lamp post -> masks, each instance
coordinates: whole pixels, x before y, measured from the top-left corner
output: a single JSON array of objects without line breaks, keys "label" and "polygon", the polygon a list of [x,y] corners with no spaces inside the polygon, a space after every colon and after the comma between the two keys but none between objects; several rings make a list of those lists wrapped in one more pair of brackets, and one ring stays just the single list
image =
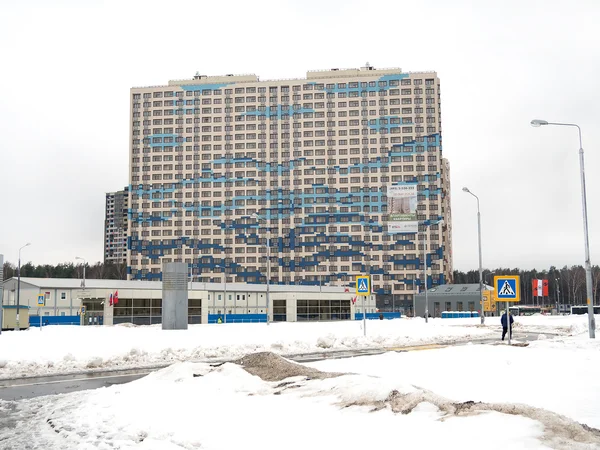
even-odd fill
[{"label": "lamp post", "polygon": [[20,289],[21,267],[21,251],[22,249],[31,245],[31,243],[27,243],[19,249],[18,264],[18,275],[17,298],[17,302],[16,323],[15,330],[18,331],[20,330]]},{"label": "lamp post", "polygon": [[560,315],[560,280],[557,278],[555,278],[556,288],[556,296],[557,310],[557,314]]},{"label": "lamp post", "polygon": [[[266,247],[267,259],[267,275],[266,286],[267,290],[266,295],[266,305],[267,321],[267,325],[269,325],[269,317],[270,295],[270,286],[271,268],[270,263],[271,265],[270,258],[270,229],[271,228],[267,227],[268,235],[265,247]],[[256,212],[251,216],[259,221],[260,220],[260,216]]]},{"label": "lamp post", "polygon": [[584,235],[585,259],[586,285],[588,312],[588,318],[589,336],[591,339],[595,338],[595,325],[592,273],[590,257],[588,229],[587,206],[584,161],[584,152],[582,144],[582,136],[581,129],[578,124],[550,122],[543,120],[535,119],[530,122],[533,127],[538,127],[548,125],[576,127],[579,134],[579,151],[580,173],[582,204]]},{"label": "lamp post", "polygon": [[463,187],[463,191],[471,195],[477,199],[477,209],[478,231],[479,267],[480,300],[481,312],[481,324],[483,325],[485,322],[484,306],[483,293],[483,286],[482,263],[482,257],[481,234],[480,205],[479,198],[466,187]]},{"label": "lamp post", "polygon": [[82,260],[83,262],[83,276],[81,285],[82,289],[86,290],[85,289],[85,279],[86,279],[85,275],[86,267],[87,263],[85,259],[81,257],[76,256],[75,259],[78,260]]}]

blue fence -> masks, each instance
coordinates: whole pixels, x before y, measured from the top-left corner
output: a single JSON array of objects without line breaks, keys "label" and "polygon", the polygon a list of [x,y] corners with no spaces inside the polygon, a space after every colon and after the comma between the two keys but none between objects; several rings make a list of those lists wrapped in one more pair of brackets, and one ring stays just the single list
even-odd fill
[{"label": "blue fence", "polygon": [[[267,323],[267,314],[227,314],[226,319],[226,323]],[[208,314],[208,324],[223,323],[225,320],[225,316],[222,314]]]},{"label": "blue fence", "polygon": [[450,311],[445,311],[441,313],[441,318],[464,318],[479,317],[479,312],[475,311],[456,311],[458,312]]},{"label": "blue fence", "polygon": [[[42,316],[42,326],[53,325],[80,325],[80,316],[76,315],[74,316]],[[40,327],[40,316],[36,315],[29,315],[29,323],[30,327]]]},{"label": "blue fence", "polygon": [[[379,313],[367,313],[366,315],[366,319],[371,320],[375,320],[375,319],[379,320],[381,317],[379,316],[383,316],[383,319],[392,319],[401,318],[401,313],[399,312],[383,312]],[[355,320],[362,320],[363,318],[363,313],[355,313]]]}]

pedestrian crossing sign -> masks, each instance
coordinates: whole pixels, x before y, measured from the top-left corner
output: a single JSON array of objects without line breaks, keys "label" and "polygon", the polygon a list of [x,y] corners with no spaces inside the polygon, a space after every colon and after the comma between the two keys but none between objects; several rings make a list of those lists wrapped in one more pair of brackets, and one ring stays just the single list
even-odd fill
[{"label": "pedestrian crossing sign", "polygon": [[494,278],[495,296],[498,301],[517,302],[521,301],[520,300],[520,283],[518,275],[504,275],[502,276],[495,276]]},{"label": "pedestrian crossing sign", "polygon": [[371,291],[370,282],[370,277],[368,276],[357,276],[356,279],[356,295],[360,295],[365,296],[370,295]]}]

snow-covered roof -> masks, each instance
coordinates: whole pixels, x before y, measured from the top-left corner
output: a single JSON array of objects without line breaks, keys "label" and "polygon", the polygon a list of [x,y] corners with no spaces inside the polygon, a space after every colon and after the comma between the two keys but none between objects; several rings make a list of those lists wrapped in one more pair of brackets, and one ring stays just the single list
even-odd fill
[{"label": "snow-covered roof", "polygon": [[[479,283],[472,284],[448,284],[436,286],[431,288],[427,291],[428,295],[479,295]],[[484,290],[494,290],[491,286],[484,284],[483,286]]]},{"label": "snow-covered roof", "polygon": [[[143,290],[147,289],[162,290],[162,282],[158,281],[124,280],[96,279],[86,279],[85,284],[86,289],[110,289],[114,290],[121,289],[130,289]],[[21,277],[21,284],[25,283],[35,287],[53,289],[81,289],[82,279],[60,278],[37,278]],[[348,288],[341,286],[325,286],[287,285],[278,285],[270,284],[270,290],[274,292],[314,292],[343,293],[347,291],[350,293],[354,292],[354,288]],[[263,284],[227,283],[227,289],[232,291],[249,292],[266,292],[267,286]],[[192,290],[223,291],[225,287],[223,283],[214,283],[192,282]],[[12,277],[8,282],[17,279]]]}]

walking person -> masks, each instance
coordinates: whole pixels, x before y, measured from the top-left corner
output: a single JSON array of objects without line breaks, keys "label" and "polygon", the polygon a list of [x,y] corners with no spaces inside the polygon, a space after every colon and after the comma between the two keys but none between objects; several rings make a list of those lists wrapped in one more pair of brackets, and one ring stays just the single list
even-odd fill
[{"label": "walking person", "polygon": [[[510,323],[510,334],[509,337],[512,338],[512,324],[514,323],[514,319],[512,315],[508,311],[504,311],[503,315],[501,317],[501,322],[503,329],[502,337],[502,341],[504,341],[506,335],[509,331],[509,327],[508,324]],[[508,323],[507,313],[510,318],[510,322],[509,322]]]}]

